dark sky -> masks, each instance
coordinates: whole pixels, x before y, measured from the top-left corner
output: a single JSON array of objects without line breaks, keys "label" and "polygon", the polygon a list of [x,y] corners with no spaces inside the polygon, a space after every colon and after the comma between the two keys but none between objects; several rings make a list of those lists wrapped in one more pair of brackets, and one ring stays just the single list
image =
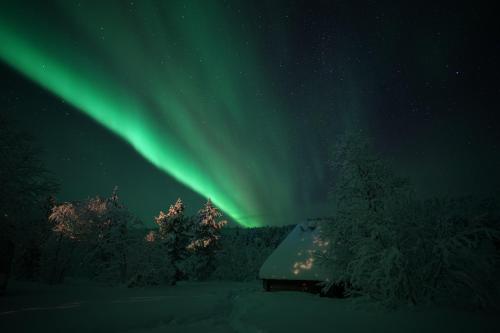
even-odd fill
[{"label": "dark sky", "polygon": [[[0,27],[9,32],[0,34],[1,112],[7,113],[44,148],[43,159],[62,184],[59,200],[75,200],[97,195],[108,195],[117,184],[129,209],[146,222],[180,196],[193,214],[209,196],[242,220],[256,215],[255,224],[288,224],[305,217],[329,214],[329,181],[328,160],[337,136],[346,128],[361,129],[372,136],[375,145],[401,175],[410,177],[421,196],[441,195],[492,194],[500,190],[499,67],[500,40],[491,8],[477,3],[440,2],[424,3],[327,1],[237,2],[174,2],[166,7],[158,2],[135,4],[131,2],[85,3],[67,1],[48,4],[7,1],[0,6]],[[110,101],[105,117],[88,100]],[[129,133],[139,123],[141,140]],[[69,86],[60,73],[67,73],[72,82]],[[49,71],[38,70],[47,63]],[[128,107],[137,102],[138,108]]]}]

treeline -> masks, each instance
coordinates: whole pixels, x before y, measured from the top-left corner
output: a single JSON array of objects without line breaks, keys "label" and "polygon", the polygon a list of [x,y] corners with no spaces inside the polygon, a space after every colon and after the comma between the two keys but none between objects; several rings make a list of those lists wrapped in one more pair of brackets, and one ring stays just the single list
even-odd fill
[{"label": "treeline", "polygon": [[39,152],[26,134],[16,131],[6,119],[0,115],[0,184],[0,293],[4,291],[10,278],[24,279],[55,284],[62,283],[69,276],[89,279],[108,284],[122,283],[131,286],[174,284],[180,280],[203,280],[212,278],[238,280],[255,279],[262,262],[285,235],[288,229],[272,228],[255,229],[223,228],[225,224],[218,209],[210,201],[194,216],[186,216],[183,203],[179,200],[170,206],[166,212],[160,212],[154,221],[156,228],[149,230],[127,210],[120,201],[116,190],[107,198],[96,197],[77,202],[56,203],[54,198],[58,185],[39,159]]},{"label": "treeline", "polygon": [[221,233],[221,237],[220,241],[221,249],[216,256],[216,268],[212,274],[212,278],[222,280],[233,280],[237,281],[254,280],[258,278],[258,273],[263,263],[274,250],[289,233],[293,229],[294,225],[276,227],[244,228],[224,228]]},{"label": "treeline", "polygon": [[108,285],[125,284],[130,287],[153,285],[173,285],[182,280],[193,280],[197,281],[210,279],[229,280],[247,280],[256,279],[262,263],[289,231],[291,227],[271,227],[247,229],[237,228],[224,228],[226,221],[220,220],[221,214],[209,199],[196,216],[186,216],[183,202],[179,199],[165,212],[161,211],[154,220],[156,228],[148,229],[121,205],[116,188],[109,198],[96,197],[80,202],[52,203],[52,207],[48,210],[46,223],[40,223],[25,237],[18,239],[17,249],[13,264],[15,278],[35,280],[53,284],[61,284],[68,276],[87,279]]}]

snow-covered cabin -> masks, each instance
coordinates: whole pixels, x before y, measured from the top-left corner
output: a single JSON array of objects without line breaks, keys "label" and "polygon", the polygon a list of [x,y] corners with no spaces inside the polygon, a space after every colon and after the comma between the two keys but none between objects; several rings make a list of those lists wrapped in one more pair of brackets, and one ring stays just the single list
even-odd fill
[{"label": "snow-covered cabin", "polygon": [[318,221],[309,221],[297,225],[275,250],[267,259],[262,266],[259,272],[259,276],[263,281],[263,286],[267,291],[274,290],[301,290],[314,292],[319,291],[318,282],[327,281],[329,276],[323,266],[318,263],[314,254],[319,251],[323,251],[328,244],[320,238],[320,234],[321,226]]}]

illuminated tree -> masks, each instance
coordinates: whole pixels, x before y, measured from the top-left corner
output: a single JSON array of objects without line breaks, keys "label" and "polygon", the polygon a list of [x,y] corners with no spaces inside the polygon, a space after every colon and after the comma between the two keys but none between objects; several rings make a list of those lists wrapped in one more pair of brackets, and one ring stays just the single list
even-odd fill
[{"label": "illuminated tree", "polygon": [[191,238],[190,227],[191,224],[189,219],[184,216],[184,205],[179,197],[174,204],[170,206],[167,213],[160,211],[159,215],[155,218],[155,222],[158,226],[158,231],[159,241],[170,264],[173,265],[175,271],[174,276],[173,285],[177,281],[181,280],[184,276],[182,267],[182,263],[187,255],[187,247]]},{"label": "illuminated tree", "polygon": [[45,281],[51,283],[62,283],[70,266],[73,252],[75,247],[74,241],[79,233],[78,231],[79,217],[77,211],[77,207],[71,203],[62,203],[53,207],[49,216],[49,220],[52,224],[52,234],[44,245],[42,261],[42,275]]},{"label": "illuminated tree", "polygon": [[193,226],[194,238],[188,246],[188,249],[192,252],[191,261],[191,269],[194,273],[197,279],[206,279],[215,269],[215,257],[217,252],[220,248],[220,231],[228,222],[224,220],[218,221],[222,214],[212,203],[209,198],[207,202],[197,215],[198,223]]},{"label": "illuminated tree", "polygon": [[77,247],[82,256],[79,261],[81,267],[90,278],[110,284],[126,281],[129,263],[129,251],[128,224],[131,219],[130,215],[124,207],[120,204],[116,187],[112,195],[108,198],[95,197],[82,202],[66,203],[53,206],[49,219],[52,224],[52,235],[45,244],[44,253],[45,279],[51,283],[62,283],[65,275],[71,267],[72,254]]},{"label": "illuminated tree", "polygon": [[84,209],[84,213],[81,217],[87,225],[87,241],[89,245],[84,261],[88,267],[93,277],[101,281],[109,283],[122,282],[126,281],[129,265],[129,251],[128,224],[132,217],[119,201],[117,189],[116,186],[112,194],[109,198],[104,199],[97,197],[88,200]]}]

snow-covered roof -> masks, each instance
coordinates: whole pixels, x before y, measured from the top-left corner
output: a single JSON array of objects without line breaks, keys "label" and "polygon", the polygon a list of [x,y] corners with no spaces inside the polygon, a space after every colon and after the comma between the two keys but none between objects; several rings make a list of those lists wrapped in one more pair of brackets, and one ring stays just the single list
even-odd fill
[{"label": "snow-covered roof", "polygon": [[319,223],[315,221],[311,221],[297,225],[276,249],[267,259],[262,266],[259,272],[259,278],[264,279],[308,280],[320,281],[324,281],[329,278],[325,270],[317,261],[314,256],[315,251],[324,251],[324,246],[329,245],[320,239],[320,231],[321,227]]}]

